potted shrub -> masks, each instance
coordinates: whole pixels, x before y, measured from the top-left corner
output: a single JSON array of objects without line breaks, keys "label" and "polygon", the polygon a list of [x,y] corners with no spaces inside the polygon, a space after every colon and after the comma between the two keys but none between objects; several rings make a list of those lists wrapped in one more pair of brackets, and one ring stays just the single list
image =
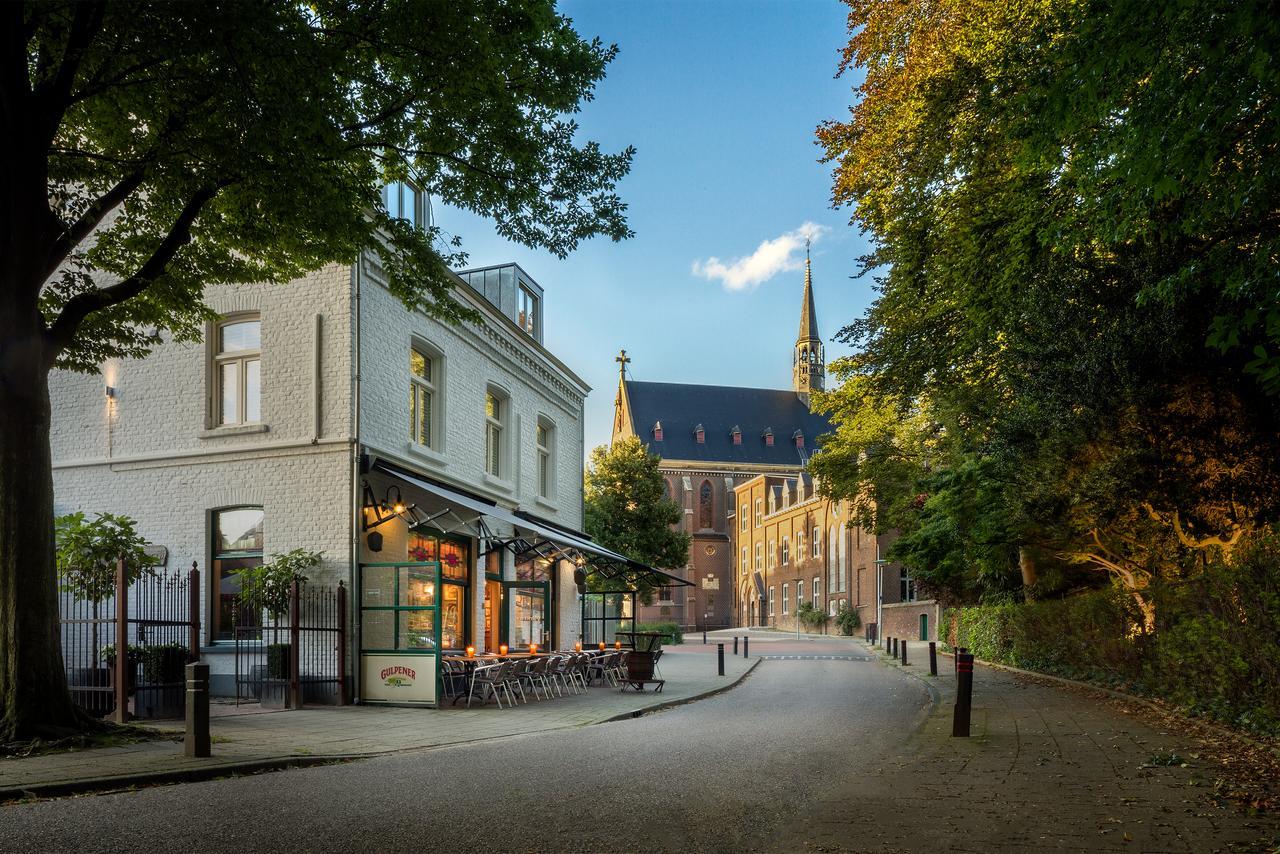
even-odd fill
[{"label": "potted shrub", "polygon": [[[92,605],[91,648],[107,665],[106,669],[98,667],[96,658],[89,667],[73,668],[70,674],[71,684],[99,687],[113,684],[115,653],[114,646],[100,646],[102,639],[99,623],[101,604],[114,595],[117,561],[123,556],[126,567],[126,583],[131,584],[143,576],[153,574],[158,559],[145,551],[146,541],[136,533],[134,520],[126,516],[99,514],[90,522],[83,513],[76,512],[55,519],[56,564],[62,592],[70,594],[75,600],[88,602]],[[88,711],[106,715],[115,709],[110,694],[102,693],[105,701],[97,703]],[[132,690],[135,678],[134,669],[129,667],[128,689]],[[136,664],[135,647],[130,646],[129,663]]]},{"label": "potted shrub", "polygon": [[[302,583],[307,580],[307,572],[318,566],[322,558],[322,553],[303,549],[296,549],[282,554],[272,554],[269,561],[260,566],[243,569],[238,573],[241,584],[239,599],[249,607],[259,608],[277,624],[288,614],[290,589],[294,582]],[[269,643],[266,648],[267,668],[261,698],[263,705],[283,707],[286,698],[292,645],[285,643]]]},{"label": "potted shrub", "polygon": [[797,619],[810,630],[816,631],[825,627],[829,615],[821,609],[816,607],[810,602],[802,602],[797,610]]}]

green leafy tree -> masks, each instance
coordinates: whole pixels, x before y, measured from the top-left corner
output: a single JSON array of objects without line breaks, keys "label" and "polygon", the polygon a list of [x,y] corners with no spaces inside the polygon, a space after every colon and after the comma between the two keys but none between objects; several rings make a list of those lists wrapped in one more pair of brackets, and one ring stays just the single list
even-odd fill
[{"label": "green leafy tree", "polygon": [[[61,590],[70,594],[78,600],[90,602],[93,610],[92,647],[97,650],[99,641],[97,620],[101,603],[115,593],[118,560],[124,560],[126,584],[131,584],[145,575],[154,574],[153,567],[160,561],[145,550],[146,542],[136,531],[136,521],[126,516],[100,513],[90,522],[83,513],[77,512],[58,517],[55,521],[56,543],[56,564]],[[109,654],[104,647],[104,658]]]},{"label": "green leafy tree", "polygon": [[850,0],[850,40],[841,68],[865,71],[850,118],[821,126],[817,135],[834,167],[834,198],[875,241],[865,269],[879,274],[880,294],[868,313],[840,333],[859,353],[833,366],[844,384],[818,403],[832,413],[838,430],[811,462],[832,495],[858,498],[879,524],[903,531],[889,555],[906,563],[927,586],[960,599],[1070,590],[1085,570],[1099,571],[1132,593],[1149,627],[1154,621],[1143,591],[1153,576],[1189,572],[1211,552],[1226,556],[1243,539],[1280,516],[1279,293],[1272,267],[1280,239],[1280,128],[1274,120],[1280,73],[1270,60],[1280,27],[1266,3],[1201,0],[1155,6],[1134,0],[878,3]]},{"label": "green leafy tree", "polygon": [[582,39],[549,0],[416,0],[166,3],[88,0],[81,2],[13,2],[0,7],[0,96],[4,153],[0,185],[0,740],[57,735],[87,725],[67,696],[58,645],[47,375],[54,367],[91,372],[107,357],[140,358],[161,340],[196,341],[210,313],[201,297],[207,285],[246,282],[284,283],[328,263],[352,264],[362,250],[380,255],[392,291],[409,307],[452,321],[468,314],[449,296],[449,267],[463,260],[459,242],[436,227],[418,228],[387,213],[379,187],[407,179],[441,202],[491,218],[502,236],[563,255],[596,234],[620,240],[631,235],[615,185],[629,170],[633,149],[612,153],[578,137],[572,114],[590,97],[617,48]]},{"label": "green leafy tree", "polygon": [[[585,531],[602,545],[638,561],[661,568],[683,568],[689,561],[690,536],[674,528],[681,520],[681,510],[675,502],[666,497],[663,478],[659,470],[660,457],[650,453],[637,437],[629,437],[592,450],[585,476]],[[638,589],[645,602],[649,601],[653,587],[642,581]]]},{"label": "green leafy tree", "polygon": [[269,561],[260,566],[240,570],[237,575],[241,585],[239,599],[253,607],[258,607],[277,620],[288,612],[290,589],[295,582],[304,583],[309,579],[307,573],[319,565],[323,557],[322,553],[300,548],[281,554],[272,554]]}]

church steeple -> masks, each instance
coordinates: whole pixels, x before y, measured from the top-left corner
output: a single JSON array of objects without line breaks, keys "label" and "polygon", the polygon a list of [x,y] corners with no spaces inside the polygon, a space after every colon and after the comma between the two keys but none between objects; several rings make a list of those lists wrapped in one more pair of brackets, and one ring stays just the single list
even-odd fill
[{"label": "church steeple", "polygon": [[806,241],[806,255],[803,299],[799,330],[793,353],[793,387],[796,393],[807,402],[811,391],[824,389],[825,368],[823,346],[819,333],[812,291],[811,270],[808,241]]}]

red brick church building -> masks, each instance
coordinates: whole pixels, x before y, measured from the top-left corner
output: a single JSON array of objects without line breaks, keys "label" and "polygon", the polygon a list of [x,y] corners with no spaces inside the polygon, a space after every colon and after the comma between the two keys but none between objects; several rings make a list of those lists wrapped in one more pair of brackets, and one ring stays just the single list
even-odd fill
[{"label": "red brick church building", "polygon": [[620,369],[612,439],[636,436],[660,457],[668,495],[683,508],[682,529],[693,536],[685,575],[695,586],[663,591],[653,605],[640,608],[640,621],[674,620],[686,628],[721,627],[735,624],[734,554],[731,539],[735,531],[734,487],[762,474],[798,477],[814,447],[818,436],[831,430],[830,421],[809,411],[809,393],[824,388],[825,363],[814,304],[810,265],[807,257],[799,330],[792,352],[792,389],[767,389],[639,381],[628,378],[625,351],[619,356]]}]

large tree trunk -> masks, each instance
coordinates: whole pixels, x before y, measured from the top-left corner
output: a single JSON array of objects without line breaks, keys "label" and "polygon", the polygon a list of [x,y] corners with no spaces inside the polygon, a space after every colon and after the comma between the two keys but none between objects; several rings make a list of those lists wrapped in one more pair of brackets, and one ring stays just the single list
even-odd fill
[{"label": "large tree trunk", "polygon": [[1036,557],[1028,546],[1021,546],[1018,550],[1019,567],[1021,572],[1024,595],[1027,601],[1032,601],[1033,597],[1032,589],[1038,579]]},{"label": "large tree trunk", "polygon": [[50,409],[47,374],[38,333],[28,336],[17,334],[0,343],[0,742],[64,736],[88,727],[92,721],[74,706],[67,688],[60,643],[60,617],[56,585],[50,435]]}]

